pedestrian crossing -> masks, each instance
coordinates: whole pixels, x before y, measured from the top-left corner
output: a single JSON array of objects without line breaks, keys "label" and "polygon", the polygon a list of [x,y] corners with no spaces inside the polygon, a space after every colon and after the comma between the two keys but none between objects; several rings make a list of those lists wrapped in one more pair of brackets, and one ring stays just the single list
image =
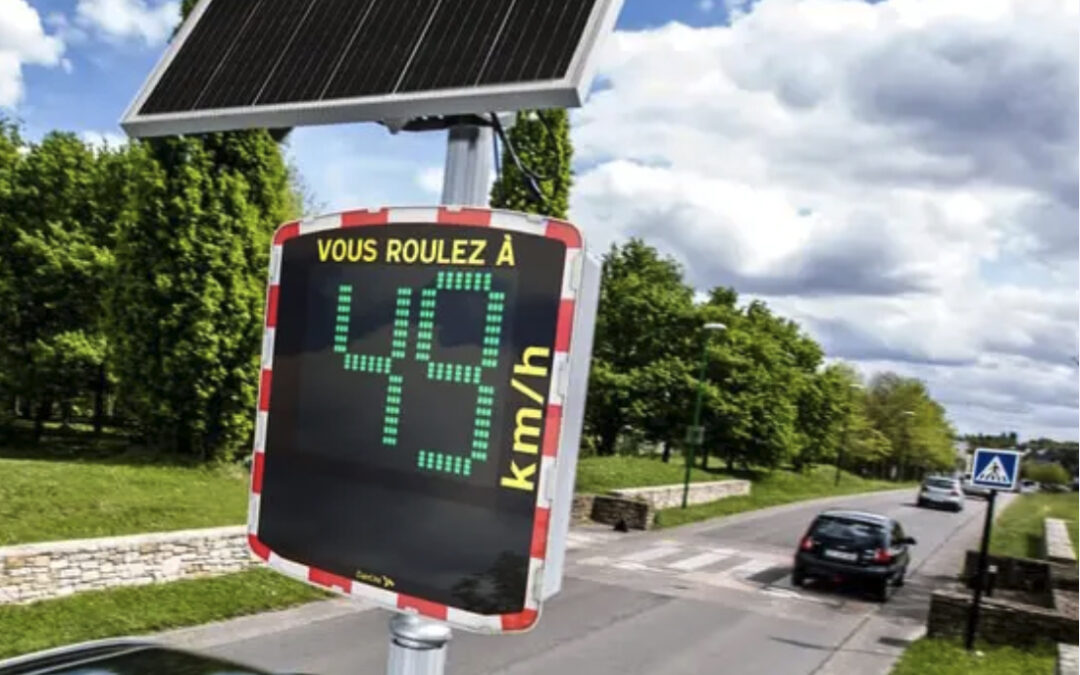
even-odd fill
[{"label": "pedestrian crossing", "polygon": [[651,541],[638,548],[620,546],[621,550],[583,557],[576,563],[585,568],[667,577],[676,580],[714,586],[763,588],[786,578],[790,572],[791,556],[777,551],[771,551],[695,546],[673,541]]},{"label": "pedestrian crossing", "polygon": [[587,530],[583,530],[571,529],[568,534],[566,548],[570,551],[575,551],[593,548],[617,541],[625,536],[621,533],[606,529],[602,531],[593,529]]}]

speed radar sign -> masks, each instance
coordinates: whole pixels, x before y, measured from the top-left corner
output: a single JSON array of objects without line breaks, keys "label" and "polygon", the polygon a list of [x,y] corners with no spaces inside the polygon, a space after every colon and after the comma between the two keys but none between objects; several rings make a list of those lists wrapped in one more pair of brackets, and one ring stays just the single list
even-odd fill
[{"label": "speed radar sign", "polygon": [[598,288],[598,266],[585,254],[579,231],[565,222],[485,209],[406,208],[347,212],[284,225],[273,241],[252,478],[248,537],[252,551],[280,572],[322,587],[480,632],[524,631],[535,623],[541,602],[560,587]]}]

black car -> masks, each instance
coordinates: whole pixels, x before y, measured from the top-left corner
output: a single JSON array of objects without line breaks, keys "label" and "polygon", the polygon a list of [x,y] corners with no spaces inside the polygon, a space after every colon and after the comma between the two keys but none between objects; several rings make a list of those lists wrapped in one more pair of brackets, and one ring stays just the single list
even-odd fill
[{"label": "black car", "polygon": [[807,578],[827,579],[839,582],[854,582],[868,585],[877,599],[883,602],[887,600],[890,585],[902,587],[910,559],[908,547],[916,543],[914,538],[907,536],[898,522],[886,516],[866,512],[850,511],[826,511],[817,516],[800,542],[795,557],[792,579],[794,586],[801,586]]},{"label": "black car", "polygon": [[263,675],[269,673],[218,659],[175,650],[145,641],[120,639],[81,644],[0,661],[0,675]]}]

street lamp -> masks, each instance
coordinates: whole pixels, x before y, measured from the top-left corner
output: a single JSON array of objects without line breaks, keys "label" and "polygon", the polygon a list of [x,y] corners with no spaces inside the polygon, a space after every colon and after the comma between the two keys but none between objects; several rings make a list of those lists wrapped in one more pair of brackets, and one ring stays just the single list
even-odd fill
[{"label": "street lamp", "polygon": [[682,509],[688,508],[688,493],[692,466],[694,459],[695,446],[700,445],[704,439],[704,431],[700,424],[700,419],[707,362],[708,332],[718,332],[727,329],[725,324],[717,322],[710,322],[703,325],[706,334],[702,342],[702,352],[700,365],[696,400],[692,426],[688,429],[687,438],[688,451],[685,463],[684,488],[682,498]]},{"label": "street lamp", "polygon": [[848,439],[850,422],[851,408],[851,401],[850,394],[857,390],[863,390],[863,385],[856,383],[849,383],[849,397],[848,401],[849,405],[848,415],[845,418],[845,423],[844,430],[836,462],[836,466],[834,486],[838,486],[841,478],[841,467],[843,460],[844,452]]}]

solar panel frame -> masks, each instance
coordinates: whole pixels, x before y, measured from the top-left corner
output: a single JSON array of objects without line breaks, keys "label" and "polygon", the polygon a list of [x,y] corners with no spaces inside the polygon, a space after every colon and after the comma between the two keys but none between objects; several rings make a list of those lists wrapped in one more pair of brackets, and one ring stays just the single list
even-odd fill
[{"label": "solar panel frame", "polygon": [[[509,111],[531,108],[568,108],[582,105],[590,88],[595,67],[599,41],[612,31],[623,0],[596,0],[564,76],[557,79],[459,87],[332,99],[239,106],[149,114],[140,112],[212,2],[226,2],[231,0],[199,0],[122,117],[121,126],[131,136],[139,137],[211,132],[247,128],[283,128],[299,126],[367,121],[399,120],[432,115],[447,115]],[[284,51],[289,45],[283,43],[280,47]]]}]

